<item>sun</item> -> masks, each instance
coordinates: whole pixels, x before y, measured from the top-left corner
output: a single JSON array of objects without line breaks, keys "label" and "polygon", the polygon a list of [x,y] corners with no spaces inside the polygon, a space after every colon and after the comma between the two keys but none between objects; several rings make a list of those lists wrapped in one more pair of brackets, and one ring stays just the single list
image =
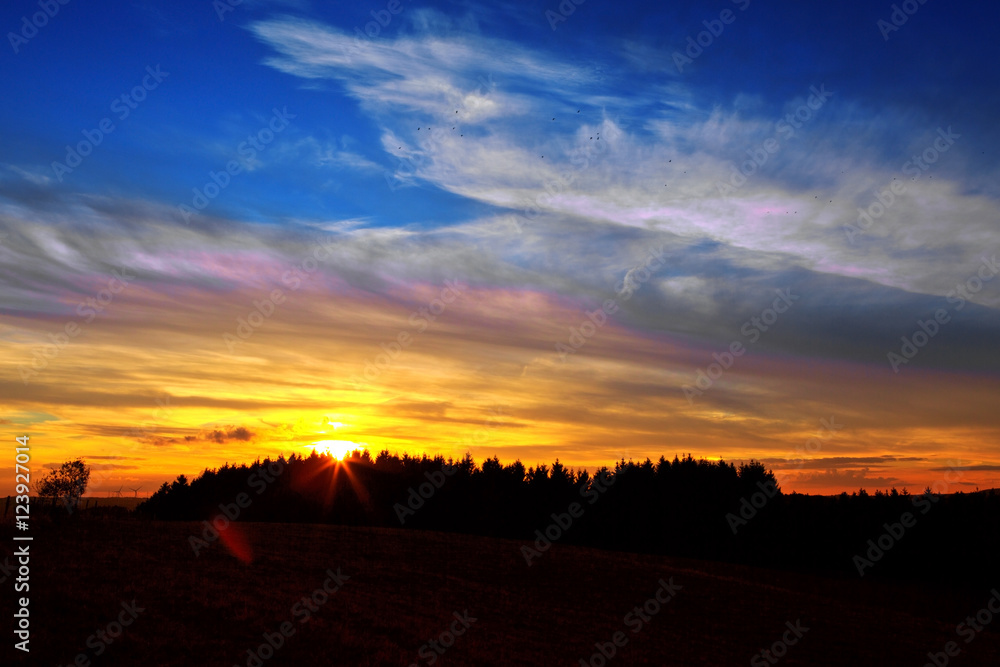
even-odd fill
[{"label": "sun", "polygon": [[364,447],[352,441],[344,440],[320,440],[305,446],[313,448],[319,454],[328,454],[341,461],[350,451]]}]

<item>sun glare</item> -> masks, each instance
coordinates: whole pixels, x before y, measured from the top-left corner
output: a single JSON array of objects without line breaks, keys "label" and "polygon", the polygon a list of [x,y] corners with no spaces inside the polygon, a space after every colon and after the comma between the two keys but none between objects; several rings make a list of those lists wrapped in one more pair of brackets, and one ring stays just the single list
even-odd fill
[{"label": "sun glare", "polygon": [[364,448],[363,446],[352,441],[342,440],[321,440],[312,443],[306,446],[314,449],[317,453],[324,454],[328,454],[341,461],[351,450]]}]

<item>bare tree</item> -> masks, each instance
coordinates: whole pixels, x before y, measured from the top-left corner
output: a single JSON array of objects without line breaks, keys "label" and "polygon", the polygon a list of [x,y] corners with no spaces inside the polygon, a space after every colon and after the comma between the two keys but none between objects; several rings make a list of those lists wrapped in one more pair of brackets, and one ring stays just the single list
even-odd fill
[{"label": "bare tree", "polygon": [[91,468],[80,458],[63,463],[61,467],[53,471],[39,481],[37,491],[40,496],[60,499],[70,512],[76,509],[89,481]]}]

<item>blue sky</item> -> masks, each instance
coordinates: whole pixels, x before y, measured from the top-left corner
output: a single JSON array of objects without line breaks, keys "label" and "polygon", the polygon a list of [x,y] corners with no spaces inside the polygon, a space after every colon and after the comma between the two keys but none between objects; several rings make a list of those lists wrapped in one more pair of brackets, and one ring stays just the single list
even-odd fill
[{"label": "blue sky", "polygon": [[[514,48],[537,62],[557,63],[571,70],[579,84],[549,92],[544,78],[507,77],[506,86],[527,85],[539,120],[548,105],[564,122],[546,126],[528,114],[516,120],[526,134],[570,134],[580,122],[610,113],[642,137],[644,123],[656,118],[696,124],[715,110],[764,122],[779,116],[789,101],[819,81],[837,93],[838,109],[810,125],[813,136],[822,136],[827,127],[850,125],[856,137],[878,132],[878,140],[866,142],[863,158],[885,169],[894,165],[912,142],[915,129],[960,120],[984,152],[937,168],[939,178],[954,174],[974,190],[996,195],[987,147],[996,145],[996,50],[989,32],[998,10],[973,3],[926,3],[885,42],[875,22],[892,14],[889,8],[862,2],[813,5],[741,3],[638,4],[626,9],[612,3],[586,2],[552,31],[544,14],[558,3],[522,3],[488,8],[470,3],[401,3],[402,11],[367,46],[387,45],[403,39],[494,40],[497,53]],[[297,80],[266,64],[278,45],[259,36],[265,26],[297,21],[348,35],[372,20],[369,11],[384,11],[383,4],[329,7],[319,3],[243,2],[220,18],[210,2],[86,7],[68,3],[30,41],[3,59],[8,103],[3,107],[4,152],[12,163],[40,169],[65,153],[64,146],[110,113],[110,101],[138,84],[147,65],[160,65],[170,76],[87,162],[65,185],[68,190],[109,191],[170,202],[199,183],[275,105],[288,107],[298,118],[284,144],[315,138],[324,149],[351,152],[372,163],[371,173],[362,175],[348,168],[316,170],[314,156],[301,153],[298,168],[291,164],[260,182],[245,178],[212,207],[222,214],[255,213],[263,219],[282,213],[309,217],[366,215],[385,225],[411,221],[414,206],[436,220],[457,221],[479,209],[466,200],[439,192],[400,192],[382,205],[342,191],[372,188],[396,163],[379,142],[382,126],[403,133],[430,119],[404,104],[366,107],[333,75]],[[670,56],[727,8],[736,19],[681,73]],[[440,63],[459,81],[491,76],[500,86],[502,75],[482,61]],[[15,2],[4,9],[4,26],[14,26],[37,5]],[[808,175],[787,174],[788,185],[814,186]],[[584,106],[587,114],[571,119],[565,114],[571,105]],[[236,202],[249,192],[256,194],[252,208]]]},{"label": "blue sky", "polygon": [[[186,459],[167,444],[243,423],[247,410],[265,423],[258,441],[297,443],[329,403],[365,428],[356,441],[428,448],[454,436],[441,423],[475,423],[487,404],[513,405],[520,428],[480,452],[591,464],[617,456],[607,433],[629,433],[634,455],[659,454],[655,433],[680,433],[672,446],[708,455],[754,454],[780,466],[791,440],[831,409],[853,417],[853,436],[816,459],[816,474],[788,473],[806,490],[875,479],[881,485],[925,479],[928,472],[870,468],[871,453],[943,466],[935,447],[975,466],[1000,466],[983,452],[998,431],[990,396],[1000,372],[1000,280],[992,281],[998,237],[998,7],[971,2],[877,3],[764,3],[757,0],[668,3],[547,2],[495,3],[401,1],[328,5],[304,0],[245,0],[222,14],[211,1],[92,6],[71,0],[34,32],[21,19],[41,11],[37,2],[9,2],[0,13],[6,39],[0,59],[5,104],[0,105],[0,221],[4,322],[0,337],[8,350],[10,423],[27,424],[32,414],[56,414],[66,452],[92,437],[118,437],[110,414],[151,405],[155,395],[185,396],[190,414],[160,434],[156,451],[134,465],[146,475]],[[476,296],[431,331],[399,372],[399,387],[344,388],[340,383],[447,279],[463,279]],[[321,237],[337,249],[304,291],[235,356],[218,342],[247,305],[278,286]],[[139,274],[70,352],[40,368],[36,351],[120,265]],[[635,288],[596,343],[536,383],[524,381],[576,324],[628,282]],[[790,287],[799,298],[697,402],[685,390],[733,341],[749,342],[740,329]],[[256,364],[274,365],[309,389],[288,405],[285,384],[256,374]],[[941,310],[932,340],[901,362],[904,340]],[[94,404],[110,411],[99,419],[59,413],[54,406]],[[401,396],[425,408],[388,415],[371,408]],[[646,279],[637,267],[657,248],[665,259]],[[67,149],[82,144],[93,151],[67,171]],[[84,399],[96,376],[122,385]],[[195,207],[215,175],[222,188]],[[246,398],[219,402],[235,382]],[[934,401],[942,385],[954,392],[954,401]],[[869,229],[858,229],[860,211],[873,215]],[[104,121],[114,130],[92,141]],[[311,374],[334,368],[332,381]]]}]

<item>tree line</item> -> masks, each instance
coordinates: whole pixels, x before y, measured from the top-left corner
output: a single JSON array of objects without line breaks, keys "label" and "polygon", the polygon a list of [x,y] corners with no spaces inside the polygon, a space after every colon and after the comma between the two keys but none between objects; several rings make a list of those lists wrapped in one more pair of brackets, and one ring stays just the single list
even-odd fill
[{"label": "tree line", "polygon": [[592,473],[565,467],[559,461],[527,468],[519,461],[504,465],[494,456],[477,465],[469,454],[458,460],[382,452],[373,457],[362,449],[339,461],[316,452],[205,470],[191,482],[182,475],[166,484],[136,509],[142,515],[161,520],[210,521],[226,512],[242,521],[327,523],[446,531],[527,540],[537,551],[554,542],[630,551],[876,578],[901,577],[957,583],[986,583],[993,574],[992,559],[1000,546],[1000,493],[912,494],[905,491],[814,496],[783,493],[771,470],[755,460],[738,464],[685,457],[638,462],[622,460]]}]

